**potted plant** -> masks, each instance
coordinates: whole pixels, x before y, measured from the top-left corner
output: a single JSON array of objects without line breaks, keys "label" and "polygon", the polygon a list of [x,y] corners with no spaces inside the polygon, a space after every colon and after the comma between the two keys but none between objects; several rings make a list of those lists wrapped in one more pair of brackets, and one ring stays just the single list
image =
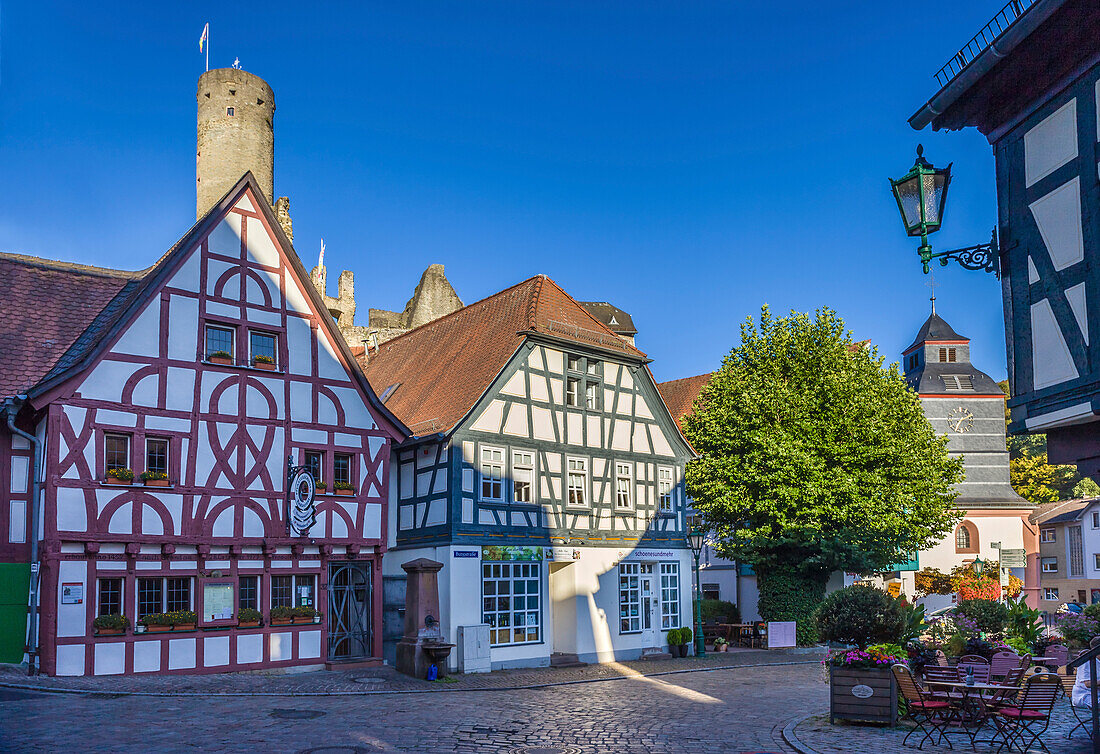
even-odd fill
[{"label": "potted plant", "polygon": [[254,627],[259,626],[262,616],[259,610],[251,608],[241,608],[238,612],[238,627],[243,628]]},{"label": "potted plant", "polygon": [[724,637],[719,636],[715,639],[714,644],[714,651],[719,652],[727,652],[729,643]]},{"label": "potted plant", "polygon": [[286,606],[276,606],[271,609],[270,613],[271,625],[289,625],[293,622],[294,614],[294,608]]},{"label": "potted plant", "polygon": [[312,606],[301,606],[292,609],[292,618],[294,624],[311,623],[319,622],[319,614]]},{"label": "potted plant", "polygon": [[196,627],[197,617],[195,612],[188,610],[182,611],[174,611],[167,614],[171,622],[173,631],[180,630],[194,630]]},{"label": "potted plant", "polygon": [[686,626],[680,628],[678,651],[679,657],[687,657],[689,648],[691,647],[694,636],[692,629]]},{"label": "potted plant", "polygon": [[169,482],[167,474],[161,472],[145,471],[139,476],[146,487],[152,486],[155,487],[169,487]]},{"label": "potted plant", "polygon": [[334,485],[335,494],[339,496],[350,496],[354,494],[355,490],[354,486],[352,484],[345,482],[335,482]]},{"label": "potted plant", "polygon": [[127,485],[131,484],[134,477],[133,470],[126,468],[112,468],[107,470],[106,475],[106,484]]},{"label": "potted plant", "polygon": [[255,355],[252,359],[252,363],[253,367],[269,371],[273,371],[276,369],[275,360],[271,357],[264,355]]},{"label": "potted plant", "polygon": [[893,723],[897,720],[897,696],[895,679],[890,669],[892,665],[907,660],[907,652],[893,644],[880,644],[868,648],[874,642],[894,642],[906,631],[907,623],[899,602],[886,592],[869,586],[851,586],[828,595],[819,608],[816,617],[817,628],[821,639],[847,645],[856,645],[855,649],[833,651],[824,660],[830,679],[830,721],[838,719]]},{"label": "potted plant", "polygon": [[316,492],[321,493],[326,492],[327,488],[327,483],[320,480],[315,481],[315,488]]},{"label": "potted plant", "polygon": [[207,361],[211,363],[227,365],[233,365],[233,358],[231,353],[224,351],[218,351],[208,354]]},{"label": "potted plant", "polygon": [[142,616],[139,621],[141,625],[145,626],[145,631],[149,633],[167,632],[172,630],[173,624],[169,613],[155,613]]},{"label": "potted plant", "polygon": [[678,647],[680,644],[680,629],[675,628],[668,631],[666,637],[669,649],[669,654],[674,657],[678,656]]},{"label": "potted plant", "polygon": [[93,625],[96,635],[123,635],[130,624],[129,619],[124,615],[117,613],[98,616],[93,620]]}]

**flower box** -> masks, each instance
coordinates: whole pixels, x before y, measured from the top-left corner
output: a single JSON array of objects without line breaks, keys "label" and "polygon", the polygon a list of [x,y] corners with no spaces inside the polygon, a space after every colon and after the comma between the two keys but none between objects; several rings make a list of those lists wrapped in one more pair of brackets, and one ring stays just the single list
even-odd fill
[{"label": "flower box", "polygon": [[168,487],[170,484],[169,480],[165,479],[148,479],[143,481],[144,486],[149,487]]},{"label": "flower box", "polygon": [[109,476],[105,478],[105,483],[109,485],[123,485],[128,486],[132,484],[132,480],[126,479],[121,479],[114,477]]},{"label": "flower box", "polygon": [[259,627],[260,621],[258,620],[253,620],[249,621],[238,621],[238,628],[248,628]]},{"label": "flower box", "polygon": [[830,723],[841,720],[891,724],[897,724],[897,691],[895,678],[889,668],[854,668],[833,666],[829,668],[830,686]]},{"label": "flower box", "polygon": [[252,365],[255,368],[268,371],[276,371],[276,365],[271,362],[257,360],[253,360]]},{"label": "flower box", "polygon": [[168,632],[172,630],[173,626],[165,625],[147,624],[145,628],[145,633],[153,633]]},{"label": "flower box", "polygon": [[271,618],[271,625],[276,626],[283,626],[290,625],[294,622],[294,618]]},{"label": "flower box", "polygon": [[355,491],[350,489],[341,489],[337,488],[334,493],[338,496],[351,496],[355,494]]},{"label": "flower box", "polygon": [[232,356],[219,355],[216,354],[208,356],[207,361],[214,364],[228,365],[232,365],[234,364]]},{"label": "flower box", "polygon": [[99,628],[94,631],[97,636],[113,636],[122,635],[125,633],[125,629],[119,628]]},{"label": "flower box", "polygon": [[195,630],[197,624],[193,622],[191,623],[183,623],[174,625],[172,628],[173,631],[190,631]]},{"label": "flower box", "polygon": [[310,624],[315,622],[314,617],[300,616],[295,616],[292,620],[293,625],[306,624]]}]

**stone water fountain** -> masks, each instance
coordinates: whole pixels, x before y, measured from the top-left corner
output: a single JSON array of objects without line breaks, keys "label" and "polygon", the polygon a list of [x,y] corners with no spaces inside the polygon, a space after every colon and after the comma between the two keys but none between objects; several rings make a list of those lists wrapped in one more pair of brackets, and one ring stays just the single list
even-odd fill
[{"label": "stone water fountain", "polygon": [[401,565],[407,575],[404,637],[397,644],[396,667],[398,671],[416,678],[426,678],[431,665],[436,665],[440,676],[446,673],[445,661],[455,645],[444,641],[439,622],[438,573],[444,564],[424,558],[420,558]]}]

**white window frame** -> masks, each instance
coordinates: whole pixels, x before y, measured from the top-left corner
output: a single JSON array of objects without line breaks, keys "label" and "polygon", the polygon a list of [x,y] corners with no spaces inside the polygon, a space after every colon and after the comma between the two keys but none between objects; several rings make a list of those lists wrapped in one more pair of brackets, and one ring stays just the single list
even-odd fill
[{"label": "white window frame", "polygon": [[[490,625],[490,647],[496,647],[543,643],[541,563],[534,561],[482,561],[482,621]],[[518,642],[515,633],[517,628],[523,628],[524,637]],[[506,617],[508,625],[501,625],[502,617]],[[520,598],[525,602],[521,607],[517,602]],[[502,598],[507,599],[507,603],[501,603]],[[531,638],[532,628],[535,634]]]},{"label": "white window frame", "polygon": [[[505,501],[504,492],[504,477],[506,465],[506,450],[502,447],[482,445],[479,451],[479,463],[478,467],[479,483],[479,499],[486,501],[501,502]],[[486,481],[489,485],[490,494],[486,495]],[[499,458],[492,458],[493,453],[499,454]],[[495,485],[496,495],[491,494]],[[498,470],[494,477],[492,469]],[[487,462],[486,453],[491,454]],[[487,466],[491,470],[486,474]]]},{"label": "white window frame", "polygon": [[264,330],[249,328],[248,333],[249,365],[257,355],[253,353],[253,344],[252,340],[254,335],[272,338],[274,342],[273,351],[273,365],[277,371],[279,368],[279,338],[278,334]]},{"label": "white window frame", "polygon": [[[132,434],[111,431],[104,433],[104,472],[117,468],[133,469],[133,458],[134,444]],[[121,467],[108,465],[108,459],[107,442],[108,438],[113,438],[125,440],[126,445],[126,465]]]},{"label": "white window frame", "polygon": [[203,350],[203,359],[206,360],[211,356],[208,340],[209,330],[221,330],[230,334],[230,349],[228,352],[235,364],[236,361],[237,342],[237,331],[234,326],[213,322],[204,323],[202,346]]},{"label": "white window frame", "polygon": [[158,613],[169,612],[168,606],[169,598],[169,587],[168,582],[172,580],[186,580],[188,584],[188,603],[187,610],[194,611],[195,607],[195,577],[183,575],[161,576],[154,575],[148,576],[139,575],[134,579],[133,598],[134,615],[139,619],[151,613],[144,613],[140,612],[141,600],[141,581],[160,581],[160,604]]},{"label": "white window frame", "polygon": [[[535,451],[521,449],[512,449],[511,457],[512,465],[511,477],[512,481],[511,488],[512,502],[522,504],[534,504],[538,502],[535,490],[536,477],[535,472]],[[529,491],[528,500],[519,500],[517,494],[517,482],[527,481]],[[530,475],[526,480],[521,479],[522,474]],[[523,460],[525,456],[527,460]]]},{"label": "white window frame", "polygon": [[1094,570],[1100,570],[1100,553],[1094,553]]},{"label": "white window frame", "polygon": [[[591,500],[591,488],[590,465],[587,458],[579,457],[567,457],[566,464],[566,506],[576,508],[589,508]],[[574,488],[572,484],[574,473],[583,477],[583,486],[580,490],[583,494],[583,502],[577,503],[572,501],[572,493]],[[573,463],[579,464],[581,468],[573,469]]]},{"label": "white window frame", "polygon": [[[658,466],[658,491],[659,511],[663,513],[674,513],[673,492],[675,485],[675,475],[672,467]],[[667,491],[665,487],[666,482],[668,486]]]},{"label": "white window frame", "polygon": [[1058,573],[1058,559],[1055,557],[1045,557],[1041,559],[1041,573]]},{"label": "white window frame", "polygon": [[1095,529],[1100,529],[1100,512],[1094,510],[1091,514],[1092,528]]},{"label": "white window frame", "polygon": [[1057,541],[1056,534],[1056,530],[1053,528],[1045,528],[1040,530],[1040,543],[1054,543]]},{"label": "white window frame", "polygon": [[[616,510],[633,510],[634,506],[634,470],[632,462],[621,462],[615,461],[615,485],[614,489]],[[620,483],[625,481],[625,490],[620,488]],[[625,501],[622,499],[625,491]]]},{"label": "white window frame", "polygon": [[680,598],[681,581],[678,561],[669,561],[659,563],[659,578],[661,626],[662,631],[680,627],[681,623]]},{"label": "white window frame", "polygon": [[619,634],[634,634],[641,633],[641,607],[640,562],[625,562],[619,564]]},{"label": "white window frame", "polygon": [[[308,606],[316,608],[318,601],[318,585],[317,574],[303,573],[277,573],[270,573],[270,578],[285,577],[291,580],[291,607],[304,607],[299,602],[299,592],[301,586],[308,586],[313,604]],[[275,608],[273,583],[268,584],[268,608]],[[261,600],[263,595],[261,591]]]},{"label": "white window frame", "polygon": [[583,380],[579,377],[567,377],[565,383],[565,405],[568,407],[577,408],[581,408],[581,388]]},{"label": "white window frame", "polygon": [[1058,588],[1054,587],[1045,587],[1044,590],[1044,600],[1059,600],[1059,592]]}]

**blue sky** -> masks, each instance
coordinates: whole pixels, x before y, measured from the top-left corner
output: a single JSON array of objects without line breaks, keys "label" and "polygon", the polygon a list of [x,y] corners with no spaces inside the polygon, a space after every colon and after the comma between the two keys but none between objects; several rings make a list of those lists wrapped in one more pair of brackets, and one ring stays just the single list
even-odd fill
[{"label": "blue sky", "polygon": [[[359,308],[401,309],[426,265],[439,261],[461,297],[470,303],[536,273],[548,274],[579,300],[607,300],[631,312],[660,381],[710,371],[738,340],[739,324],[766,302],[777,312],[835,307],[859,338],[870,338],[893,361],[927,316],[929,289],[890,196],[887,180],[907,171],[920,140],[934,164],[955,162],[945,226],[932,240],[940,250],[985,241],[997,217],[990,146],[977,131],[916,134],[905,121],[937,88],[931,75],[999,9],[1002,2],[929,0],[920,5],[855,2],[499,2],[400,2],[348,3],[3,3],[0,20],[0,250],[130,269],[150,265],[194,222],[195,87],[204,64],[196,43],[205,21],[211,24],[211,67],[226,67],[236,58],[276,89],[276,194],[290,196],[297,251],[311,267],[323,235],[331,281],[343,267],[355,271]],[[953,265],[937,273],[937,311],[973,341],[974,363],[997,379],[1005,377],[1004,333],[998,281]]]}]

